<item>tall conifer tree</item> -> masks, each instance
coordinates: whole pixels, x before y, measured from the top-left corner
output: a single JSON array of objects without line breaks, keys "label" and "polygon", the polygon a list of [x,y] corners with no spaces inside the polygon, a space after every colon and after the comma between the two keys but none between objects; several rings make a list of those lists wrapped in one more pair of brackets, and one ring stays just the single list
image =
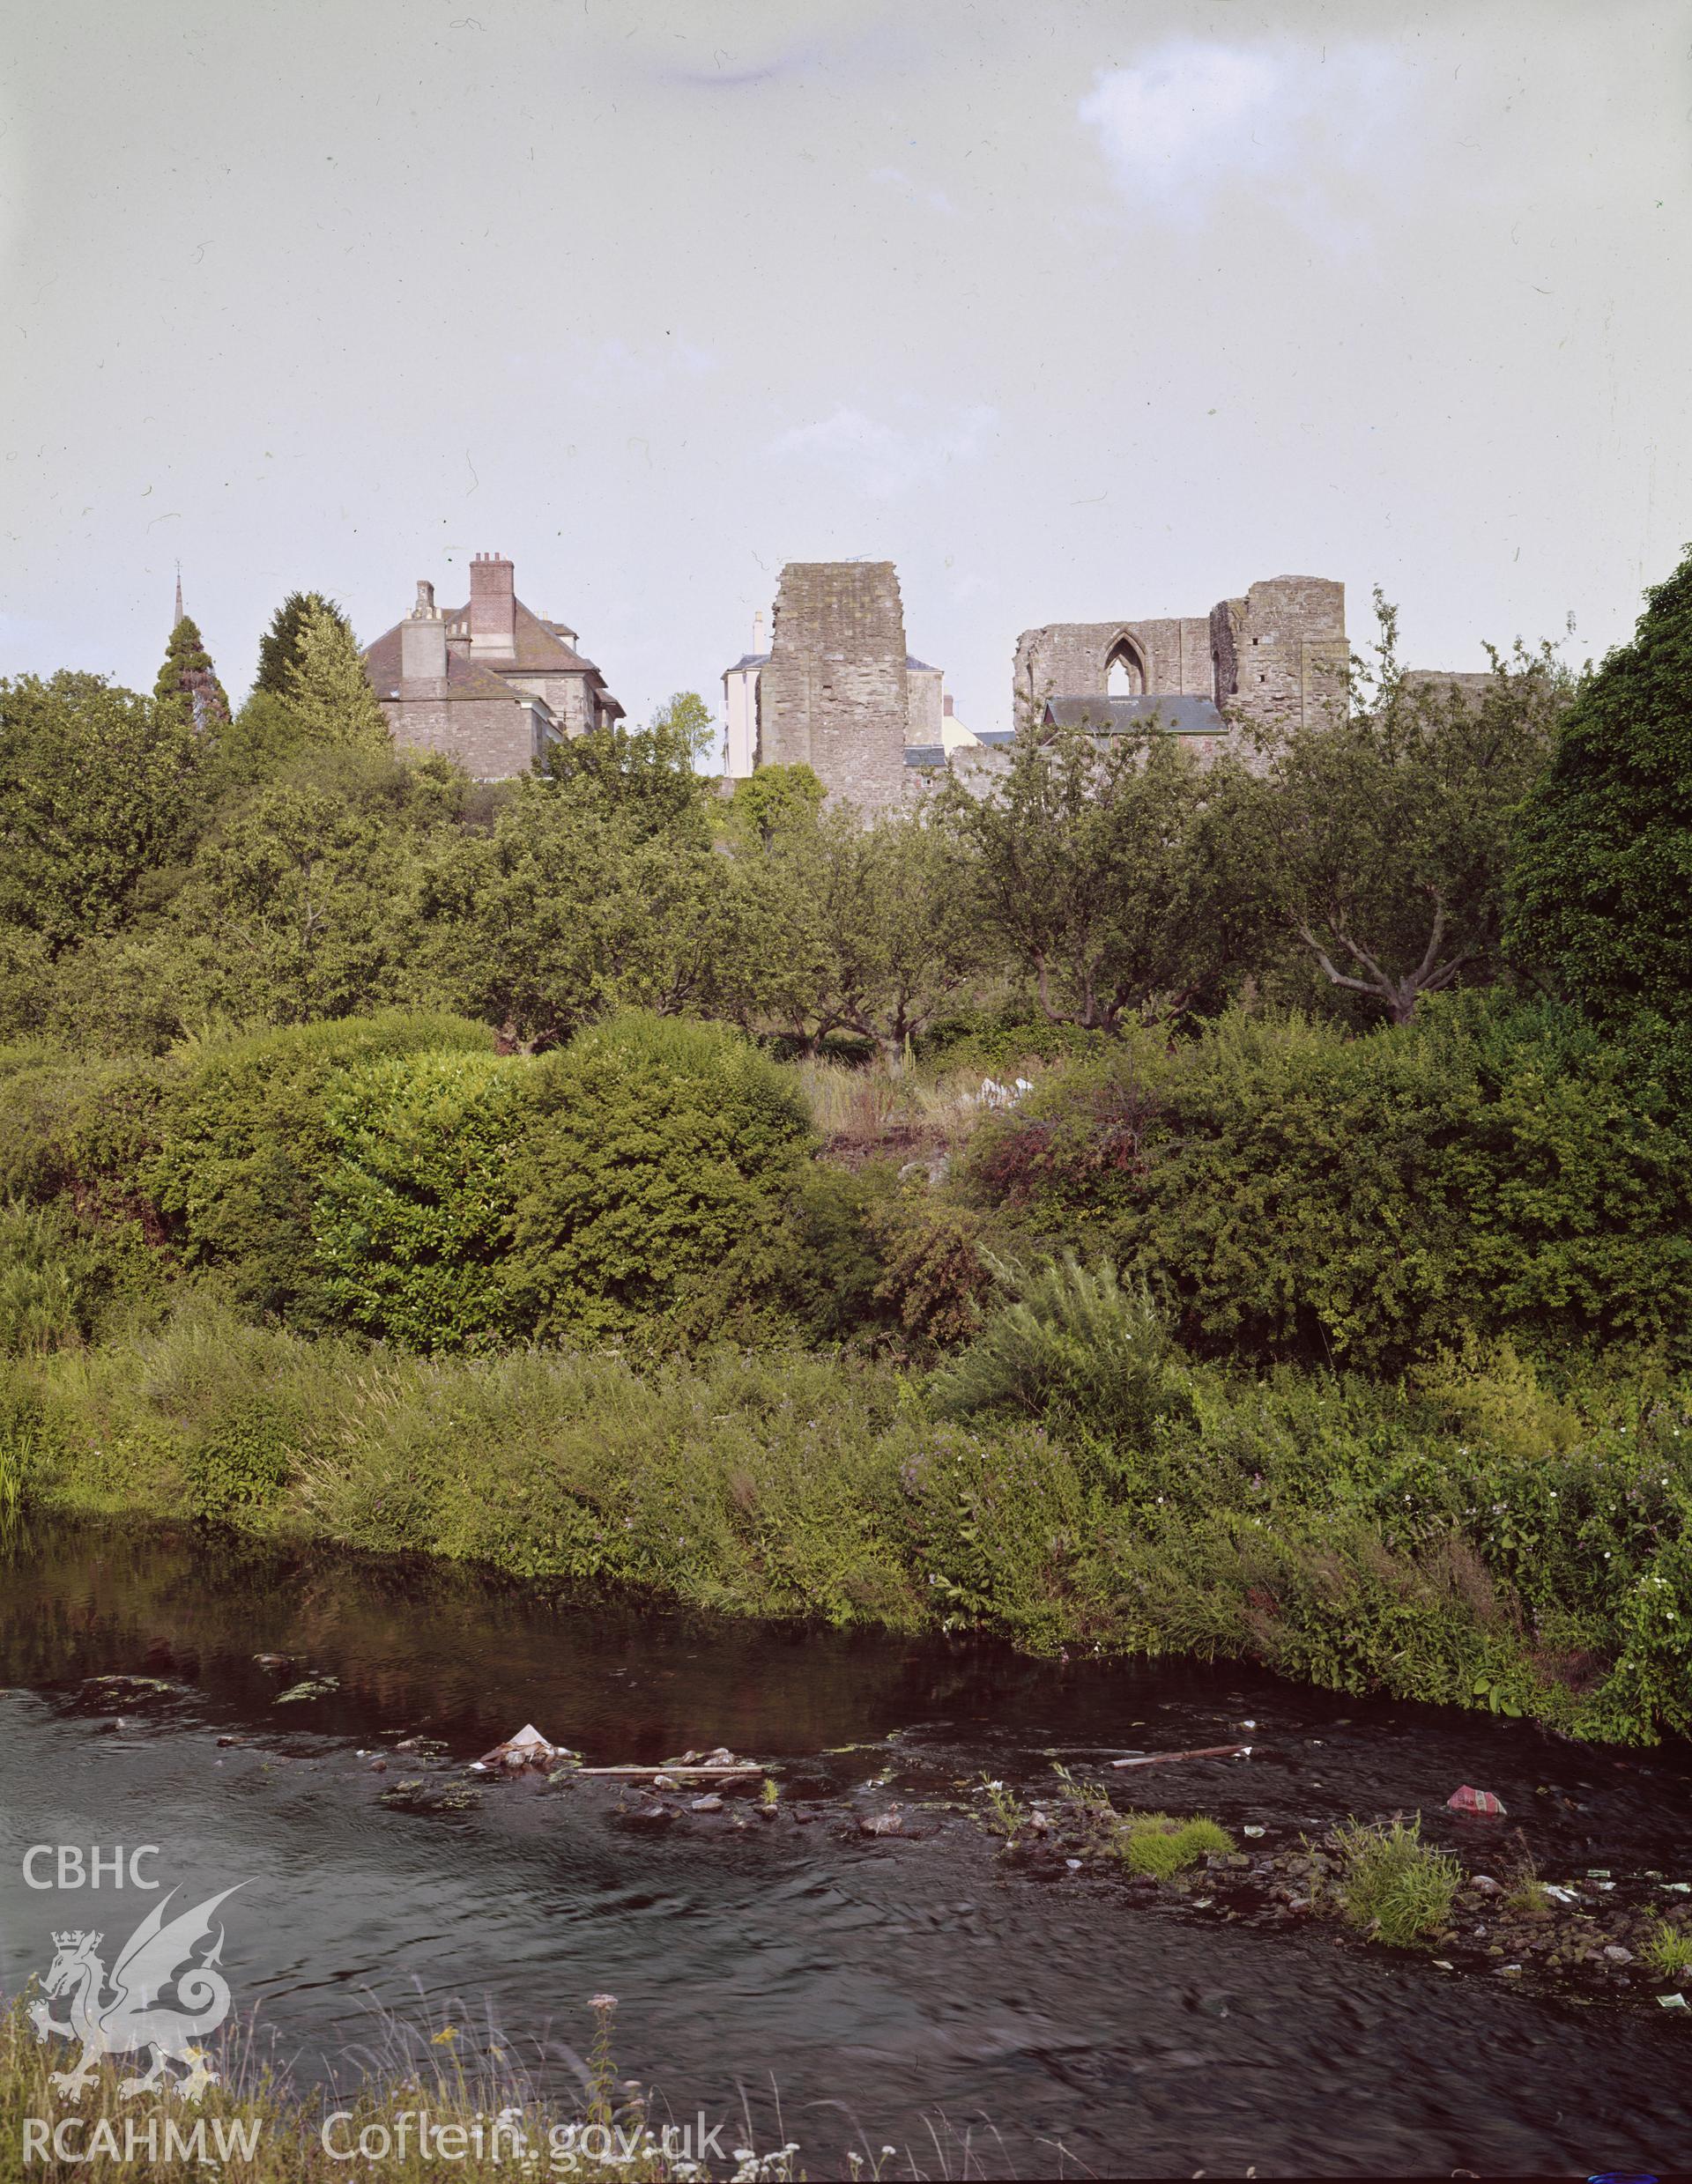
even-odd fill
[{"label": "tall conifer tree", "polygon": [[216,733],[227,724],[231,714],[227,699],[196,623],[180,612],[167,644],[166,656],[153,689],[156,701],[181,700],[193,726],[203,733]]},{"label": "tall conifer tree", "polygon": [[338,603],[315,591],[295,591],[290,593],[273,616],[271,625],[261,639],[255,689],[284,698],[289,696],[290,678],[296,663],[300,638],[308,615],[315,610],[328,613],[338,625],[351,642],[352,633],[349,619]]},{"label": "tall conifer tree", "polygon": [[306,740],[312,743],[375,745],[390,740],[387,722],[367,677],[357,645],[345,616],[325,603],[305,609],[285,699]]}]

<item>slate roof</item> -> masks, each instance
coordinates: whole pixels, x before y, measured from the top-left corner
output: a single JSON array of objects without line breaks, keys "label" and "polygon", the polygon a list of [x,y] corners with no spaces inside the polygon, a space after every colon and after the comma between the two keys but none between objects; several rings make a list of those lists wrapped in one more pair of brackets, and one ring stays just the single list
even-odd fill
[{"label": "slate roof", "polygon": [[749,654],[741,655],[725,672],[733,673],[767,664],[770,657],[768,653],[754,655]]},{"label": "slate roof", "polygon": [[[556,629],[517,600],[514,602],[514,655],[499,659],[497,669],[485,659],[477,662],[449,653],[448,696],[502,697],[517,700],[526,694],[512,691],[502,679],[505,675],[583,674],[594,679],[605,692],[598,667],[564,640]],[[367,676],[380,697],[397,695],[400,678],[401,626],[397,624],[367,648],[364,655]],[[468,622],[470,608],[442,608],[442,618],[449,625]],[[623,708],[604,692],[608,707],[620,715]],[[473,677],[479,685],[472,690],[468,685]]]},{"label": "slate roof", "polygon": [[904,663],[908,671],[920,671],[936,673],[942,671],[915,656],[908,654]]},{"label": "slate roof", "polygon": [[[440,700],[449,702],[494,700],[505,702],[541,702],[531,699],[529,693],[514,690],[502,677],[464,655],[448,653],[447,675]],[[367,649],[365,655],[366,672],[379,700],[396,700],[399,694],[400,642],[397,626]]]},{"label": "slate roof", "polygon": [[1102,734],[1144,733],[1152,729],[1179,735],[1226,736],[1228,729],[1212,700],[1191,695],[1152,694],[1120,698],[1099,695],[1055,697],[1046,703],[1042,724],[1055,727],[1088,729]]}]

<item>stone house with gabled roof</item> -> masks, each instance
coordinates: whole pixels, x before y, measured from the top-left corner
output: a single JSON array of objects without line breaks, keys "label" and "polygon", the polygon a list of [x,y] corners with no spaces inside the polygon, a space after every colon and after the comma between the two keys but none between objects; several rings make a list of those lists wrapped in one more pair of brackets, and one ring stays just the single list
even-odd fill
[{"label": "stone house with gabled roof", "polygon": [[513,562],[498,554],[478,554],[471,563],[470,602],[459,610],[437,608],[432,583],[419,581],[412,614],[376,640],[364,653],[365,669],[398,745],[439,752],[456,760],[476,780],[503,779],[526,773],[543,762],[552,744],[612,724],[624,714],[597,666],[575,649],[576,632],[533,612],[515,595]]}]

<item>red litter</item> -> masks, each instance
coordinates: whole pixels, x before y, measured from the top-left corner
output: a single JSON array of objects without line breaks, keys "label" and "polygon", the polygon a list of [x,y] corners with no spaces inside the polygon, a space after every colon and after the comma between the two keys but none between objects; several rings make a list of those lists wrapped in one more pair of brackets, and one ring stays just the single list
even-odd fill
[{"label": "red litter", "polygon": [[1446,1802],[1448,1808],[1455,1811],[1480,1815],[1503,1817],[1506,1810],[1501,1800],[1494,1794],[1465,1785],[1458,1788]]}]

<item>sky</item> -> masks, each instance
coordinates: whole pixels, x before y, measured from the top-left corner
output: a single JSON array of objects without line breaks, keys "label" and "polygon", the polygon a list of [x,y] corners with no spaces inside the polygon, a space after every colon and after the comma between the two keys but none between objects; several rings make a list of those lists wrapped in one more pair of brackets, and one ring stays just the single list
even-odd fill
[{"label": "sky", "polygon": [[1281,572],[1343,578],[1354,643],[1368,638],[1375,586],[1398,604],[1412,664],[1483,666],[1485,643],[1554,638],[1577,661],[1619,642],[1692,536],[1691,17],[1651,0],[1459,0],[1438,5],[1109,0],[11,0],[0,58],[0,674],[87,667],[150,689],[169,629],[175,572],[232,696],[250,684],[260,630],[294,587],[338,596],[367,642],[408,611],[419,576],[456,603],[474,552],[508,553],[528,604],[569,625],[635,719],[686,688],[712,703],[790,559],[889,559],[898,564],[910,649],[942,668],[966,723],[1008,726],[1014,640],[1034,624],[1194,613]]}]

